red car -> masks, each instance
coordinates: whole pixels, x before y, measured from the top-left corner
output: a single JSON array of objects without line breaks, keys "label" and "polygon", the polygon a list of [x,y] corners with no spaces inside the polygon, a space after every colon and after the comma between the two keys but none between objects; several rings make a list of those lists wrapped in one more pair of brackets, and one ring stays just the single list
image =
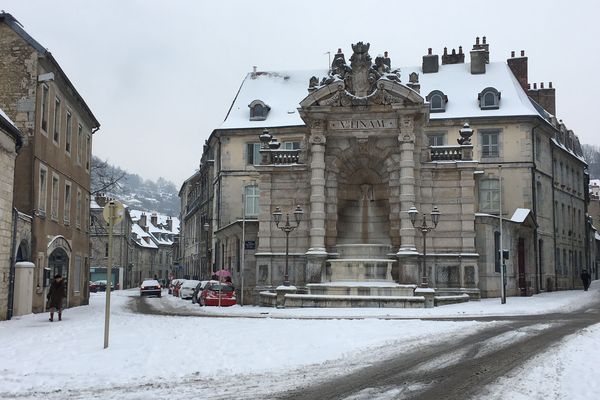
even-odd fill
[{"label": "red car", "polygon": [[234,287],[228,283],[210,282],[200,294],[198,302],[200,306],[231,306],[237,303]]},{"label": "red car", "polygon": [[179,297],[179,293],[181,286],[182,285],[184,280],[182,278],[181,280],[177,280],[179,281],[173,286],[172,293],[172,295],[176,297]]}]

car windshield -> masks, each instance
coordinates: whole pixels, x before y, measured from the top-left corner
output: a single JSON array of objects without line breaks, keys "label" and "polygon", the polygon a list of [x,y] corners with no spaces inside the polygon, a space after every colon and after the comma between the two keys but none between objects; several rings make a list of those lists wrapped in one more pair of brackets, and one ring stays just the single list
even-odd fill
[{"label": "car windshield", "polygon": [[220,285],[216,284],[218,285],[211,285],[209,288],[209,290],[215,291],[228,292],[233,292],[234,290],[233,286],[227,285]]},{"label": "car windshield", "polygon": [[159,285],[158,281],[154,280],[145,280],[147,281],[143,281],[142,286],[159,286]]}]

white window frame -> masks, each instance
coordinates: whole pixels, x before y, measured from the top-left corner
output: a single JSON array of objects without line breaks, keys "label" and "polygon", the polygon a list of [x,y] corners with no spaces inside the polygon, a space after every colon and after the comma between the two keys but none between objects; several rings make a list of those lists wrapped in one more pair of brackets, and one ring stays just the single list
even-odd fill
[{"label": "white window frame", "polygon": [[70,157],[71,156],[72,148],[72,126],[73,122],[72,115],[71,111],[67,110],[66,115],[66,121],[65,142],[65,150],[66,154]]},{"label": "white window frame", "polygon": [[[427,134],[428,140],[428,145],[431,146],[442,146],[446,144],[446,134],[444,133],[429,133]],[[441,140],[441,143],[437,143],[435,142],[440,142]]]},{"label": "white window frame", "polygon": [[53,172],[52,174],[51,189],[51,211],[50,215],[52,220],[58,221],[59,209],[60,185],[60,179],[59,175]]},{"label": "white window frame", "polygon": [[55,97],[54,111],[53,132],[53,141],[55,145],[60,146],[60,122],[61,112],[60,114],[61,108],[61,101],[59,97]]},{"label": "white window frame", "polygon": [[64,210],[63,221],[65,225],[69,225],[70,223],[71,206],[72,192],[72,185],[70,181],[65,181]]},{"label": "white window frame", "polygon": [[250,185],[245,187],[245,217],[258,217],[260,210],[260,191],[258,185]]},{"label": "white window frame", "polygon": [[285,150],[299,150],[301,145],[300,141],[285,141],[287,142],[283,142],[283,144],[282,148]]},{"label": "white window frame", "polygon": [[[38,214],[41,216],[45,216],[46,212],[47,200],[48,169],[44,164],[40,164],[38,176]],[[43,179],[41,178],[43,174]]]},{"label": "white window frame", "polygon": [[44,84],[42,86],[41,113],[40,128],[43,134],[47,136],[49,120],[49,89],[48,85]]},{"label": "white window frame", "polygon": [[[479,181],[479,188],[478,192],[479,196],[479,211],[489,213],[495,214],[500,212],[500,180],[497,178],[491,178],[486,178]],[[497,187],[490,187],[494,182]]]},{"label": "white window frame", "polygon": [[82,194],[81,189],[77,188],[76,210],[76,227],[79,228],[81,227],[81,222],[82,202]]},{"label": "white window frame", "polygon": [[[479,131],[481,144],[480,143],[481,154],[481,158],[500,158],[501,130],[497,129],[484,129]],[[496,139],[496,143],[487,143],[487,138],[493,138],[494,136]],[[495,147],[496,151],[492,152]]]},{"label": "white window frame", "polygon": [[248,153],[248,148],[251,144],[252,146],[253,151],[252,156],[252,161],[250,161],[250,154],[246,154],[246,161],[247,165],[252,165],[256,166],[261,164],[260,143],[257,143],[253,142],[251,143],[247,143],[245,147],[246,147],[246,153]]}]

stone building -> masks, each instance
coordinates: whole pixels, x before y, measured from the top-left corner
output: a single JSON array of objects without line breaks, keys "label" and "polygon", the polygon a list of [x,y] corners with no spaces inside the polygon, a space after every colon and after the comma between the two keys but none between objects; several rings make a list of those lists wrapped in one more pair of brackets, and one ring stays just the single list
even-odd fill
[{"label": "stone building", "polygon": [[213,270],[212,261],[212,246],[211,233],[213,206],[212,200],[213,196],[212,188],[213,174],[213,154],[207,143],[204,148],[199,170],[183,183],[179,193],[181,200],[181,213],[180,217],[181,225],[178,250],[179,258],[178,263],[179,267],[177,277],[187,276],[196,279],[210,279]]},{"label": "stone building", "polygon": [[7,13],[0,13],[0,106],[24,134],[24,145],[16,159],[15,176],[14,206],[20,211],[33,217],[29,260],[35,264],[33,306],[34,312],[44,311],[45,293],[49,275],[60,273],[67,279],[67,306],[88,304],[89,249],[88,214],[90,198],[90,165],[93,133],[99,129],[99,123],[83,99],[51,53],[28,34],[14,17]]},{"label": "stone building", "polygon": [[12,295],[14,288],[14,264],[16,256],[15,246],[16,226],[19,218],[17,211],[13,207],[14,170],[17,153],[23,142],[20,131],[5,113],[0,108],[0,321],[11,317],[12,311]]},{"label": "stone building", "polygon": [[[440,293],[488,297],[500,295],[501,249],[509,250],[505,263],[508,295],[528,295],[545,290],[578,288],[580,269],[589,264],[586,238],[586,166],[577,136],[555,117],[555,90],[551,84],[530,87],[525,52],[504,62],[490,62],[490,47],[485,38],[477,38],[466,64],[462,47],[440,57],[429,50],[419,67],[393,67],[387,52],[371,60],[369,44],[357,43],[348,61],[340,48],[329,71],[253,72],[246,76],[222,125],[213,131],[203,153],[213,152],[212,175],[212,232],[215,269],[230,269],[238,283],[244,277],[248,296],[283,283],[287,258],[289,281],[302,290],[317,284],[333,286],[341,281],[363,282],[372,280],[414,284],[426,281]],[[286,236],[272,220],[277,206],[292,222],[297,204],[305,217],[289,235],[289,249],[286,253]],[[411,222],[411,207],[420,211],[416,226],[435,209],[440,211],[439,225],[424,238]],[[240,227],[244,213],[245,230]]]}]

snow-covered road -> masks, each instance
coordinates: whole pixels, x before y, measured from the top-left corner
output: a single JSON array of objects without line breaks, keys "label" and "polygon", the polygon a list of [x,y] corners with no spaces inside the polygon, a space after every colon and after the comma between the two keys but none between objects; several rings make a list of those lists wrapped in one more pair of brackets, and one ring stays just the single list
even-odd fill
[{"label": "snow-covered road", "polygon": [[[128,305],[138,293],[129,291],[113,291],[110,348],[103,350],[103,294],[93,294],[90,306],[66,310],[63,322],[48,323],[47,315],[29,315],[0,323],[0,340],[7,345],[0,358],[0,398],[46,398],[86,398],[152,399],[171,398],[244,399],[271,398],[270,394],[327,380],[412,350],[431,346],[449,338],[459,339],[501,322],[403,320],[394,318],[449,317],[518,314],[573,310],[598,296],[598,288],[593,286],[593,291],[548,293],[530,298],[509,298],[507,305],[501,307],[496,299],[425,310],[346,310],[278,310],[255,307],[210,308],[204,309],[170,297],[143,299],[159,309],[180,308],[188,313],[205,315],[226,314],[232,318],[201,318],[134,314]],[[564,356],[560,345],[553,349],[563,365],[591,367],[591,363],[568,350]],[[570,375],[558,371],[554,377],[547,368],[536,374],[537,384],[541,375],[554,382],[551,391],[560,394],[564,385],[557,387],[555,382]],[[589,341],[600,338],[599,329],[594,327],[583,333]],[[518,387],[506,380],[497,383],[497,392]],[[600,350],[590,348],[587,354],[593,359],[600,355]],[[515,379],[522,379],[525,374],[515,374]],[[498,340],[512,340],[510,334]],[[251,315],[260,318],[238,318]]]}]

